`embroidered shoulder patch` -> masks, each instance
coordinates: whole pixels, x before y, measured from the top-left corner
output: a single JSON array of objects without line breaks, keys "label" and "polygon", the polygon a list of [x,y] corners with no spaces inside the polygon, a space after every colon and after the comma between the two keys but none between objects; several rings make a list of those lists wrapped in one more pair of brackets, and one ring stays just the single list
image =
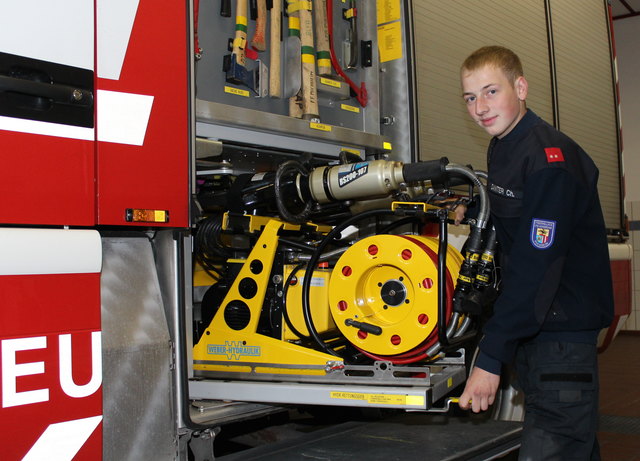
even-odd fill
[{"label": "embroidered shoulder patch", "polygon": [[547,249],[552,246],[555,236],[556,222],[552,221],[537,219],[533,219],[531,228],[530,239],[533,246],[538,249]]},{"label": "embroidered shoulder patch", "polygon": [[546,154],[548,163],[559,162],[564,162],[564,157],[561,149],[557,147],[549,147],[544,149]]}]

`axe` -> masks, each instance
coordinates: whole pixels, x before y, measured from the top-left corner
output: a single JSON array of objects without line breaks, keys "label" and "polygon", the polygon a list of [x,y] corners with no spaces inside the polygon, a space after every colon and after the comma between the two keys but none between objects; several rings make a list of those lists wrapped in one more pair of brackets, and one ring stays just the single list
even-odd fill
[{"label": "axe", "polygon": [[257,0],[257,13],[255,29],[253,37],[251,41],[251,45],[256,51],[262,52],[266,50],[266,43],[265,39],[266,29],[266,0]]},{"label": "axe", "polygon": [[226,82],[245,85],[255,92],[259,97],[264,97],[268,88],[264,84],[268,78],[267,70],[265,65],[258,61],[258,68],[252,71],[248,70],[246,66],[247,23],[247,0],[237,0],[236,5],[236,17],[235,36],[233,41],[232,52],[229,60],[225,63],[224,68],[226,72]]}]

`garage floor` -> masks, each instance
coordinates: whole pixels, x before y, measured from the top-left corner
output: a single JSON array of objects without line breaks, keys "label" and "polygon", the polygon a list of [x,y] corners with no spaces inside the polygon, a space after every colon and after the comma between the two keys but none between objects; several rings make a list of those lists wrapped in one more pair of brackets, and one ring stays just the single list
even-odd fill
[{"label": "garage floor", "polygon": [[599,356],[601,394],[600,399],[600,430],[598,434],[603,461],[640,461],[640,333],[621,332],[607,350]]}]

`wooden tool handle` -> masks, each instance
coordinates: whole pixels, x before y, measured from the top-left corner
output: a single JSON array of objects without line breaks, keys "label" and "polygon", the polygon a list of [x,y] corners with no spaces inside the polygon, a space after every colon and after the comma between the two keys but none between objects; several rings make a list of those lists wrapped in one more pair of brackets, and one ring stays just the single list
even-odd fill
[{"label": "wooden tool handle", "polygon": [[236,62],[243,67],[246,67],[246,58],[245,53],[247,38],[247,0],[236,0],[236,24],[235,35],[233,43],[232,53],[236,58]]},{"label": "wooden tool handle", "polygon": [[315,38],[318,74],[320,75],[331,76],[331,62],[328,27],[326,9],[326,0],[315,0],[314,10],[315,32]]},{"label": "wooden tool handle", "polygon": [[301,44],[302,70],[302,102],[303,118],[307,120],[318,119],[319,115],[316,80],[315,52],[314,46],[313,23],[311,7],[311,2],[300,1],[301,8],[299,9]]},{"label": "wooden tool handle", "polygon": [[282,10],[282,0],[273,0],[273,5],[271,10],[270,33],[270,69],[269,92],[269,96],[276,98],[280,98],[282,94],[281,87],[281,32]]}]

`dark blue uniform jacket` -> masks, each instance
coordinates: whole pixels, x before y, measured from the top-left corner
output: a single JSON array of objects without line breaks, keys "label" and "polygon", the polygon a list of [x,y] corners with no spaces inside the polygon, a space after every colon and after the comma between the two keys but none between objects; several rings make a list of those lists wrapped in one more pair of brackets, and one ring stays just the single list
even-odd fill
[{"label": "dark blue uniform jacket", "polygon": [[502,291],[494,307],[494,314],[486,324],[476,366],[499,375],[501,364],[512,362],[518,343],[529,340],[553,340],[594,343],[600,329],[609,325],[613,315],[613,292],[605,226],[597,190],[598,170],[588,155],[572,140],[529,110],[515,128],[504,138],[491,140],[488,155],[489,189],[491,216],[502,252]]}]

